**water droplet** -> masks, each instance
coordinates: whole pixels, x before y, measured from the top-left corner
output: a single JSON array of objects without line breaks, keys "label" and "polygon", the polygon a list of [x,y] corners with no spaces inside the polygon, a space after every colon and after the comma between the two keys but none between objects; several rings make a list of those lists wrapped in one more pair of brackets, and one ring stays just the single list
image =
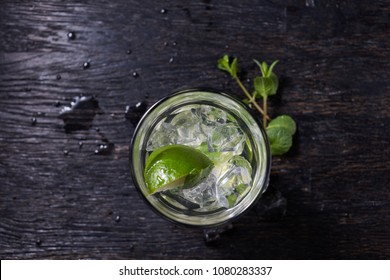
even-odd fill
[{"label": "water droplet", "polygon": [[220,239],[220,234],[216,231],[210,230],[208,230],[204,232],[204,239],[206,243],[211,243],[215,242]]},{"label": "water droplet", "polygon": [[165,41],[163,44],[164,46],[168,46],[168,42]]},{"label": "water droplet", "polygon": [[67,37],[69,38],[67,39],[73,40],[77,37],[76,36],[75,32],[68,32]]},{"label": "water droplet", "polygon": [[65,129],[66,133],[78,130],[86,130],[90,128],[93,120],[96,114],[103,113],[99,106],[98,102],[96,98],[91,96],[82,96],[80,97],[75,97],[73,101],[70,104],[70,106],[65,106],[61,111],[58,117],[64,121]]},{"label": "water droplet", "polygon": [[128,49],[127,52],[127,53],[129,56],[132,52],[132,50]]},{"label": "water droplet", "polygon": [[96,150],[93,152],[97,155],[107,155],[111,154],[114,149],[114,143],[106,143],[104,144],[100,144]]},{"label": "water droplet", "polygon": [[57,74],[56,77],[57,80],[60,80],[61,79],[61,75],[59,74]]},{"label": "water droplet", "polygon": [[136,78],[140,75],[135,71],[133,71],[132,74],[133,77]]},{"label": "water droplet", "polygon": [[39,238],[35,240],[35,244],[38,246],[39,246],[43,243],[42,242]]},{"label": "water droplet", "polygon": [[95,130],[95,131],[100,132],[100,128],[96,127]]},{"label": "water droplet", "polygon": [[86,69],[90,67],[90,62],[86,61],[88,62],[84,62],[83,65],[83,69]]},{"label": "water droplet", "polygon": [[175,41],[173,41],[172,44],[172,46],[177,46],[177,42]]},{"label": "water droplet", "polygon": [[67,156],[68,154],[69,156],[69,151],[68,150],[64,150],[63,153],[63,154]]},{"label": "water droplet", "polygon": [[173,63],[174,62],[174,58],[172,56],[169,60],[169,63]]},{"label": "water droplet", "polygon": [[141,101],[143,102],[139,102],[134,105],[130,106],[131,105],[126,106],[125,113],[125,118],[131,122],[135,127],[146,111],[147,109],[147,105],[145,101]]},{"label": "water droplet", "polygon": [[115,218],[115,222],[119,222],[121,218],[118,214]]},{"label": "water droplet", "polygon": [[81,141],[79,141],[78,145],[79,143],[79,149],[81,149],[84,143]]},{"label": "water droplet", "polygon": [[32,117],[31,120],[31,125],[34,126],[36,125],[37,121],[38,120],[34,117]]},{"label": "water droplet", "polygon": [[161,15],[162,14],[166,14],[167,12],[167,10],[163,8],[160,10]]}]

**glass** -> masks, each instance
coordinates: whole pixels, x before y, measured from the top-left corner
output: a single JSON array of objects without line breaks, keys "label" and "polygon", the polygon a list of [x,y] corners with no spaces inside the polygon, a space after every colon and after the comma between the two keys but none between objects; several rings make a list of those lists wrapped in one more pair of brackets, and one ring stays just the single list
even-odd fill
[{"label": "glass", "polygon": [[[186,225],[198,226],[204,228],[222,225],[238,217],[254,205],[268,186],[271,161],[271,154],[266,133],[258,117],[242,102],[227,94],[216,90],[208,89],[191,89],[174,93],[160,100],[147,111],[140,121],[133,135],[130,152],[130,163],[132,178],[136,188],[147,203],[159,214],[171,221]],[[198,148],[206,144],[206,149],[218,151],[217,155],[225,155],[227,167],[219,166],[218,175],[213,171],[208,177],[217,176],[212,183],[198,186],[201,191],[201,200],[198,193],[191,197],[191,189],[165,191],[150,195],[145,184],[144,173],[146,158],[152,151],[160,146],[170,144],[181,144]],[[230,185],[236,181],[234,188]],[[233,173],[231,167],[235,168]]]}]

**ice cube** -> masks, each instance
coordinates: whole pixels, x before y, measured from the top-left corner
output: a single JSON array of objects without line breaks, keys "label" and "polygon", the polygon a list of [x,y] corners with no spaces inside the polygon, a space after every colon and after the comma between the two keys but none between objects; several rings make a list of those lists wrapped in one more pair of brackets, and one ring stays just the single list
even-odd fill
[{"label": "ice cube", "polygon": [[220,206],[227,208],[231,207],[237,204],[247,193],[250,189],[252,183],[252,179],[251,175],[252,169],[249,162],[244,158],[240,156],[235,156],[227,163],[224,169],[222,176],[218,179],[216,187],[217,200]]},{"label": "ice cube", "polygon": [[243,152],[245,140],[246,138],[244,132],[234,123],[227,123],[218,126],[212,130],[208,140],[209,142],[209,146],[213,151],[218,152],[223,152],[232,151],[235,155],[239,155]]},{"label": "ice cube", "polygon": [[206,136],[201,132],[200,125],[200,120],[198,116],[194,114],[191,110],[186,110],[188,111],[183,111],[179,113],[173,117],[170,124],[176,129],[177,135],[177,139],[176,143],[194,147],[198,146],[206,140]]},{"label": "ice cube", "polygon": [[199,184],[194,187],[186,189],[182,189],[180,192],[182,197],[191,202],[198,204],[201,208],[208,205],[212,204],[216,199],[216,192],[215,187],[217,178],[212,174],[210,174],[206,179]]},{"label": "ice cube", "polygon": [[252,167],[250,163],[244,157],[240,156],[233,156],[233,157],[229,159],[228,163],[234,167],[241,167],[245,168],[248,172],[248,174],[252,174]]},{"label": "ice cube", "polygon": [[225,123],[227,119],[227,115],[226,112],[218,108],[211,106],[205,105],[192,109],[194,114],[195,114],[204,121],[220,123]]},{"label": "ice cube", "polygon": [[204,134],[208,136],[209,136],[212,130],[218,125],[226,123],[227,117],[227,116],[226,112],[218,108],[211,106],[204,105],[194,110],[194,114],[198,116],[201,121],[201,129]]},{"label": "ice cube", "polygon": [[149,138],[146,149],[148,151],[152,151],[160,147],[168,145],[176,144],[179,137],[178,136],[176,128],[173,127],[171,123],[166,122],[166,119],[163,119],[156,127]]}]

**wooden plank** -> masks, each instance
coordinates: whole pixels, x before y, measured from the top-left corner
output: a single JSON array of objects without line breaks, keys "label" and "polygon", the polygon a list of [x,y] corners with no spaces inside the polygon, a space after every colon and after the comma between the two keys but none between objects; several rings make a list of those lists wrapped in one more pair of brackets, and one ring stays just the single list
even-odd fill
[{"label": "wooden plank", "polygon": [[[172,1],[162,4],[147,0],[141,1],[119,1],[75,3],[48,1],[36,3],[4,1],[0,4],[0,186],[0,255],[2,259],[340,259],[388,259],[390,255],[389,148],[390,115],[389,50],[389,7],[385,1],[311,1],[308,7],[304,1],[227,1],[221,3],[214,1]],[[221,88],[243,98],[239,89],[228,76],[216,69],[216,60],[225,53],[239,57],[240,74],[248,88],[258,71],[251,59],[280,60],[276,70],[281,77],[280,93],[270,100],[270,115],[289,114],[297,121],[298,129],[293,148],[286,156],[273,158],[271,189],[282,196],[272,201],[272,192],[240,219],[233,223],[233,229],[221,234],[217,242],[205,242],[203,231],[171,224],[155,214],[140,198],[131,180],[128,160],[129,144],[135,127],[125,119],[125,107],[145,99],[149,107],[160,98],[177,89],[201,86]],[[79,95],[95,96],[103,113],[94,116],[91,128],[66,133],[63,121],[58,117],[62,108]],[[94,151],[107,142],[114,144],[114,149],[105,155],[96,155]],[[68,39],[68,32],[74,32],[75,39]],[[91,65],[86,69],[82,68],[85,61]],[[272,209],[264,210],[268,202]]]}]

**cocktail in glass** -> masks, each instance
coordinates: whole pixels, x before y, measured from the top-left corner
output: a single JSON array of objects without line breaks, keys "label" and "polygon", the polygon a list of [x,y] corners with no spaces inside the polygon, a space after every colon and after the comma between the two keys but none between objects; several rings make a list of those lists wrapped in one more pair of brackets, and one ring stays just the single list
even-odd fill
[{"label": "cocktail in glass", "polygon": [[[264,129],[257,116],[253,114],[250,108],[230,95],[219,91],[207,89],[192,89],[174,93],[156,103],[148,110],[139,123],[136,129],[131,143],[130,160],[132,178],[137,189],[146,202],[159,214],[168,220],[182,224],[203,227],[212,227],[226,223],[240,216],[255,203],[268,186],[271,158],[268,140]],[[182,145],[194,148],[203,153],[213,161],[212,170],[205,177],[194,185],[167,189],[151,194],[145,183],[145,163],[152,152],[162,147],[166,147],[172,145]]]}]

